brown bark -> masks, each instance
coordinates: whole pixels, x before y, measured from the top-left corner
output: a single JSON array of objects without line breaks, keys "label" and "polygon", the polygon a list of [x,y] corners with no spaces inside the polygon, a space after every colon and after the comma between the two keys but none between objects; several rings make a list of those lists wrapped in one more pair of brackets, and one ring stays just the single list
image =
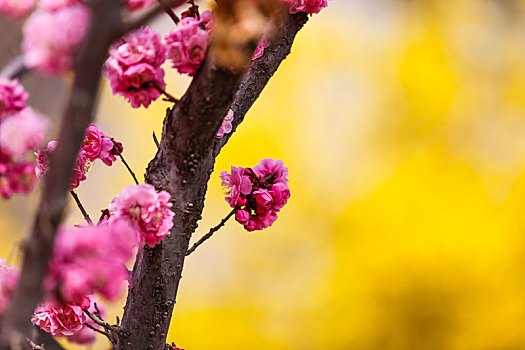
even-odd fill
[{"label": "brown bark", "polygon": [[155,157],[150,163],[146,173],[146,181],[152,184],[159,190],[166,190],[171,194],[174,204],[172,208],[175,212],[174,225],[169,236],[154,248],[145,247],[137,256],[121,327],[117,349],[163,349],[168,331],[191,235],[196,229],[202,213],[208,180],[213,170],[215,158],[228,139],[229,135],[217,142],[215,135],[230,106],[235,112],[234,126],[238,126],[284,58],[288,55],[295,36],[307,20],[306,14],[288,15],[279,25],[263,57],[254,62],[247,72],[217,66],[212,59],[208,58],[186,93],[174,109],[167,111],[159,149]]}]

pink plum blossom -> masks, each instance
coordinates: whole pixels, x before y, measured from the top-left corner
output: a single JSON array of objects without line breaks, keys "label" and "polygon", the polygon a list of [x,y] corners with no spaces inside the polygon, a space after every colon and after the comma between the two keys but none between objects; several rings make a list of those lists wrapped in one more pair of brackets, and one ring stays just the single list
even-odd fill
[{"label": "pink plum blossom", "polygon": [[235,167],[231,166],[231,174],[229,174],[225,171],[221,172],[220,178],[222,179],[221,185],[226,189],[227,197],[225,198],[232,208],[234,208],[239,205],[238,201],[246,198],[244,197],[252,192],[252,183],[249,176],[245,174],[245,169],[241,167]]},{"label": "pink plum blossom", "polygon": [[32,109],[28,107],[23,110],[14,114],[3,120],[0,126],[0,148],[15,159],[20,158],[28,152],[33,150],[41,146],[48,125],[46,120],[43,116]]},{"label": "pink plum blossom", "polygon": [[255,174],[263,178],[263,179],[267,176],[274,176],[273,182],[279,182],[288,183],[288,168],[284,166],[283,160],[268,159],[264,159],[256,166],[252,168]]},{"label": "pink plum blossom", "polygon": [[35,167],[32,162],[19,162],[15,163],[11,163],[3,164],[0,168],[4,168],[0,172],[0,196],[4,198],[8,198],[15,193],[24,194],[30,193],[34,188],[36,184]]},{"label": "pink plum blossom", "polygon": [[50,303],[46,303],[38,306],[35,310],[31,322],[46,332],[54,336],[72,336],[83,328],[83,325],[86,320],[86,317],[81,306],[75,304],[55,305]]},{"label": "pink plum blossom", "polygon": [[36,0],[0,0],[0,12],[11,18],[16,19],[22,18],[28,14],[33,8]]},{"label": "pink plum blossom", "polygon": [[[91,161],[86,157],[85,152],[82,150],[78,153],[76,161],[74,165],[69,186],[69,190],[73,190],[79,186],[81,182],[87,179],[86,175],[91,165]],[[35,153],[37,164],[35,171],[37,178],[42,178],[49,170],[50,154],[56,149],[57,143],[56,141],[50,141],[45,149],[42,149]]]},{"label": "pink plum blossom", "polygon": [[106,223],[97,226],[77,227],[73,229],[60,229],[55,244],[53,256],[48,269],[48,274],[44,282],[44,288],[50,300],[56,300],[60,303],[80,303],[85,296],[97,293],[109,300],[113,300],[120,295],[124,283],[128,278],[128,272],[125,264],[132,256],[133,250],[137,245],[136,233],[128,224],[120,223]]},{"label": "pink plum blossom", "polygon": [[221,138],[226,134],[230,133],[232,131],[233,125],[232,127],[232,122],[234,118],[234,114],[233,110],[230,109],[224,119],[216,135],[216,138],[220,139]]},{"label": "pink plum blossom", "polygon": [[152,4],[156,2],[156,0],[124,0],[125,7],[130,11],[132,12],[140,10],[147,7]]},{"label": "pink plum blossom", "polygon": [[29,67],[48,75],[53,75],[65,72],[71,69],[74,56],[77,48],[84,36],[89,24],[90,16],[90,12],[84,5],[76,4],[61,8],[53,12],[49,12],[41,10],[34,12],[26,22],[23,28],[23,38],[22,47],[25,64]]},{"label": "pink plum blossom", "polygon": [[116,43],[112,45],[109,51],[109,56],[104,65],[104,77],[109,80],[114,94],[119,94],[125,97],[131,104],[133,108],[138,108],[141,106],[148,107],[150,103],[160,97],[161,93],[156,85],[163,89],[165,88],[164,75],[164,71],[161,67],[166,58],[166,48],[162,42],[160,37],[156,32],[149,28],[144,28],[132,32]]},{"label": "pink plum blossom", "polygon": [[17,283],[18,283],[19,273],[13,266],[5,265],[6,259],[0,259],[0,316],[3,314],[7,307],[10,298],[12,293],[16,287]]},{"label": "pink plum blossom", "polygon": [[324,8],[328,6],[328,0],[281,0],[289,6],[289,13],[294,14],[300,12],[305,12],[309,14],[315,14],[320,12]]},{"label": "pink plum blossom", "polygon": [[205,19],[210,19],[210,14],[209,10],[200,20],[192,16],[185,17],[178,23],[177,28],[169,32],[165,39],[167,47],[167,58],[172,60],[173,68],[177,69],[179,73],[185,73],[193,77],[204,60],[209,42],[211,37],[209,32],[206,28],[206,24]]},{"label": "pink plum blossom", "polygon": [[17,79],[12,80],[8,80],[0,77],[0,121],[4,117],[13,113],[22,111],[26,106],[26,101],[29,96]]},{"label": "pink plum blossom", "polygon": [[86,131],[82,145],[82,149],[88,161],[94,161],[97,159],[101,159],[108,166],[112,165],[112,162],[116,160],[116,158],[111,152],[114,146],[113,141],[109,138],[98,128],[96,124],[91,124]]},{"label": "pink plum blossom", "polygon": [[259,42],[255,52],[252,58],[252,60],[255,60],[263,56],[265,50],[269,45],[268,40],[267,42],[266,36],[263,36]]},{"label": "pink plum blossom", "polygon": [[170,194],[165,191],[157,192],[153,186],[149,184],[140,184],[138,185],[129,185],[124,188],[121,195],[118,195],[111,203],[109,207],[110,215],[109,222],[126,222],[139,231],[138,239],[142,244],[146,244],[153,247],[162,241],[169,234],[172,227],[174,214],[169,208],[173,205],[170,202]]}]

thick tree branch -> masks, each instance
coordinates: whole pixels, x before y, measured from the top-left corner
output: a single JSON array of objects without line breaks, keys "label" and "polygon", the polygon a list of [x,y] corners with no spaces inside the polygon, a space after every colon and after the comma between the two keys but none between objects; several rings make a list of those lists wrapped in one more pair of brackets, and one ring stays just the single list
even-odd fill
[{"label": "thick tree branch", "polygon": [[68,103],[64,111],[58,138],[58,145],[50,160],[50,170],[45,179],[40,201],[34,221],[31,234],[24,244],[24,255],[19,283],[2,321],[0,345],[0,349],[21,349],[25,344],[25,340],[32,327],[30,320],[34,310],[42,296],[41,285],[47,270],[47,263],[52,253],[54,238],[62,218],[67,199],[68,188],[73,167],[86,129],[93,120],[102,66],[109,46],[117,37],[123,26],[120,14],[120,2],[116,0],[95,0],[92,5],[92,18],[90,26],[75,61],[74,68],[75,77]]},{"label": "thick tree branch", "polygon": [[305,14],[289,15],[278,25],[267,54],[253,63],[249,71],[227,69],[216,65],[209,57],[178,104],[173,109],[167,111],[160,146],[154,159],[150,162],[146,175],[146,181],[152,184],[159,190],[168,190],[174,201],[172,209],[176,214],[170,236],[154,248],[145,247],[137,256],[121,328],[117,349],[162,349],[165,343],[185,258],[191,236],[200,220],[208,181],[213,169],[216,155],[227,140],[216,141],[215,135],[233,101],[237,112],[235,127],[239,124],[281,62],[288,55],[294,37],[308,19]]}]

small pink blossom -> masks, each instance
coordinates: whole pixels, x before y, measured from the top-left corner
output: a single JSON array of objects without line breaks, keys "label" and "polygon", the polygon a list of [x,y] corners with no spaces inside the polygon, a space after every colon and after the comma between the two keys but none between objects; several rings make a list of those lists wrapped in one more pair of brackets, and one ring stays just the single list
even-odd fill
[{"label": "small pink blossom", "polygon": [[328,6],[328,0],[281,0],[289,6],[289,13],[294,14],[300,12],[305,12],[309,14],[315,14],[320,12],[324,8]]},{"label": "small pink blossom", "polygon": [[19,273],[13,266],[5,265],[6,259],[0,259],[0,315],[1,317],[7,307],[11,295],[15,289],[18,282]]},{"label": "small pink blossom", "polygon": [[82,149],[86,157],[90,161],[94,161],[97,159],[101,159],[108,166],[112,165],[112,162],[116,160],[115,156],[111,152],[114,146],[113,141],[109,138],[98,128],[96,124],[91,124],[86,131],[82,145]]},{"label": "small pink blossom", "polygon": [[165,39],[167,47],[167,58],[172,60],[173,68],[177,69],[179,73],[185,73],[191,76],[194,76],[204,60],[209,42],[211,38],[210,33],[206,28],[206,24],[205,19],[210,19],[209,10],[204,17],[199,20],[193,17],[185,17],[178,23],[177,28],[169,32]]},{"label": "small pink blossom", "polygon": [[233,110],[230,109],[224,119],[222,124],[219,129],[216,135],[216,138],[220,139],[221,138],[226,134],[230,133],[231,132],[233,127],[232,124],[234,118],[234,114]]},{"label": "small pink blossom", "polygon": [[265,50],[269,45],[268,40],[267,42],[266,36],[263,36],[259,42],[255,52],[252,58],[252,60],[255,60],[263,56]]},{"label": "small pink blossom", "polygon": [[[72,190],[76,188],[80,185],[80,182],[86,180],[86,175],[91,165],[91,161],[88,160],[83,149],[78,153],[76,161],[74,165],[69,186],[69,190]],[[37,178],[41,178],[49,171],[50,155],[55,149],[57,145],[57,141],[50,141],[45,149],[42,149],[35,153],[37,164],[35,171]]]},{"label": "small pink blossom", "polygon": [[29,95],[24,89],[22,85],[18,81],[18,79],[10,80],[5,79],[0,77],[0,121],[4,117],[14,113],[22,111],[26,106],[26,100],[28,99]]},{"label": "small pink blossom", "polygon": [[153,186],[149,184],[140,184],[138,185],[129,185],[124,188],[121,195],[118,195],[111,203],[109,207],[110,213],[110,217],[109,222],[125,222],[138,229],[140,244],[146,244],[153,247],[162,241],[169,234],[172,227],[174,214],[169,208],[173,205],[170,202],[170,194],[165,191],[157,192]]},{"label": "small pink blossom", "polygon": [[162,94],[156,86],[157,84],[161,89],[165,89],[164,75],[164,71],[161,67],[166,58],[166,48],[162,42],[160,37],[156,32],[149,28],[143,28],[130,33],[118,42],[112,45],[109,51],[109,56],[104,65],[104,77],[109,80],[114,94],[119,94],[125,97],[131,104],[133,108],[138,108],[141,106],[148,107],[151,102],[159,98]]},{"label": "small pink blossom", "polygon": [[15,159],[21,157],[27,153],[41,146],[48,125],[46,120],[43,116],[32,109],[28,107],[23,110],[14,114],[5,119],[0,125],[0,148]]},{"label": "small pink blossom", "polygon": [[25,63],[28,67],[33,68],[47,75],[53,75],[65,72],[71,69],[74,56],[78,46],[82,40],[89,24],[90,16],[90,11],[83,5],[77,4],[61,8],[53,12],[49,12],[40,10],[33,13],[26,22],[23,28],[23,38],[22,47]]},{"label": "small pink blossom", "polygon": [[156,0],[124,0],[125,7],[131,12],[138,11],[149,6],[150,5],[156,2]]},{"label": "small pink blossom", "polygon": [[0,12],[11,18],[16,19],[22,18],[28,14],[33,8],[36,0],[0,0]]},{"label": "small pink blossom", "polygon": [[57,305],[46,303],[38,306],[35,310],[31,322],[46,332],[54,336],[71,336],[81,330],[86,319],[86,316],[80,306],[75,304]]},{"label": "small pink blossom", "polygon": [[253,167],[253,172],[264,179],[269,176],[272,176],[274,182],[279,182],[288,183],[288,168],[284,166],[283,160],[267,159],[263,159],[257,166]]},{"label": "small pink blossom", "polygon": [[44,284],[44,288],[50,298],[61,303],[80,303],[85,296],[97,293],[109,300],[113,300],[120,295],[124,283],[128,278],[128,272],[125,263],[131,258],[133,250],[137,245],[136,233],[130,226],[124,223],[116,223],[112,224],[107,223],[97,226],[78,227],[73,229],[60,229],[55,244],[53,257],[49,265],[48,272]]},{"label": "small pink blossom", "polygon": [[252,183],[248,175],[246,175],[245,169],[241,167],[235,167],[231,166],[231,174],[229,174],[225,171],[221,172],[220,178],[222,179],[221,185],[226,189],[227,197],[225,198],[232,208],[234,208],[239,205],[239,200],[243,200],[245,196],[251,193],[252,189]]}]

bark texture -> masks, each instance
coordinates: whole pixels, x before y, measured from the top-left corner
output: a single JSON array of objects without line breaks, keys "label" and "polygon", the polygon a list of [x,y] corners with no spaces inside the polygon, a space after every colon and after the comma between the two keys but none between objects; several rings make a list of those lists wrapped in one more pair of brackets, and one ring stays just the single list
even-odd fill
[{"label": "bark texture", "polygon": [[230,135],[218,140],[214,137],[229,108],[235,110],[234,127],[238,126],[284,58],[289,54],[295,36],[307,20],[306,13],[287,15],[270,37],[270,45],[263,56],[252,63],[248,71],[230,69],[217,66],[210,58],[206,61],[180,102],[172,109],[168,109],[164,122],[163,133],[157,154],[150,163],[146,173],[146,181],[152,184],[159,190],[167,190],[173,198],[174,224],[170,235],[154,248],[145,247],[137,256],[120,331],[117,349],[163,349],[165,344],[190,239],[201,218],[208,181],[213,170],[215,159]]}]

